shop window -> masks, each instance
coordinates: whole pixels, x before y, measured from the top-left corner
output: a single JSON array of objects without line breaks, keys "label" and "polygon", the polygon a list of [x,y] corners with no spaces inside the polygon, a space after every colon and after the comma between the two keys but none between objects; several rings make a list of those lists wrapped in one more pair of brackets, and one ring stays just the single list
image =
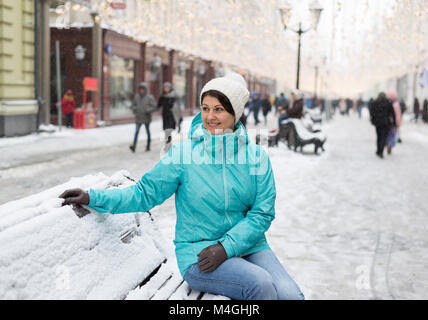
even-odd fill
[{"label": "shop window", "polygon": [[112,118],[124,117],[132,115],[131,107],[134,95],[134,87],[136,62],[134,60],[112,55],[111,61],[111,109],[110,113]]},{"label": "shop window", "polygon": [[174,88],[178,98],[178,104],[181,109],[183,109],[187,107],[187,97],[186,92],[187,94],[186,85],[186,70],[181,70],[177,69],[174,76]]}]

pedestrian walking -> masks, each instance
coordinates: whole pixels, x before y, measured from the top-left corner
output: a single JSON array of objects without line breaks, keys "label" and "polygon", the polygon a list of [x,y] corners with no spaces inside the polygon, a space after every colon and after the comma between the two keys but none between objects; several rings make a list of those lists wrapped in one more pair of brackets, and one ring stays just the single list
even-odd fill
[{"label": "pedestrian walking", "polygon": [[350,98],[346,98],[345,100],[346,106],[346,115],[350,116],[348,115],[350,115],[350,110],[351,110],[353,106],[353,102]]},{"label": "pedestrian walking", "polygon": [[371,123],[375,126],[376,130],[377,138],[376,143],[377,147],[376,154],[378,157],[383,158],[383,152],[385,147],[386,141],[391,125],[396,126],[394,110],[392,104],[386,97],[385,93],[381,92],[376,100],[372,104],[370,117]]},{"label": "pedestrian walking", "polygon": [[400,107],[402,115],[404,114],[407,109],[406,103],[405,102],[403,98],[401,98],[400,101]]},{"label": "pedestrian walking", "polygon": [[261,106],[261,102],[260,93],[256,91],[253,91],[253,96],[249,106],[250,110],[250,112],[253,112],[253,114],[255,125],[258,125],[260,122],[258,118],[259,111]]},{"label": "pedestrian walking", "polygon": [[401,125],[402,118],[401,109],[398,99],[398,95],[396,91],[394,90],[389,90],[386,95],[387,99],[391,102],[394,110],[395,120],[395,124],[396,125],[392,124],[388,133],[387,139],[386,141],[387,153],[391,155],[392,149],[396,144],[399,134],[399,129]]},{"label": "pedestrian walking", "polygon": [[[407,109],[407,107],[405,102],[403,98],[402,97],[399,101],[400,109],[402,117],[403,117],[404,114]],[[401,139],[400,129],[398,132],[397,142],[400,143],[402,143],[402,137]]]},{"label": "pedestrian walking", "polygon": [[362,115],[362,111],[364,104],[363,99],[362,101],[361,96],[357,101],[357,110],[359,119],[361,119]]},{"label": "pedestrian walking", "polygon": [[72,90],[67,90],[61,101],[62,109],[62,113],[65,117],[65,123],[66,127],[73,127],[73,118],[76,105],[76,103],[73,95]]},{"label": "pedestrian walking", "polygon": [[322,114],[326,111],[325,100],[323,97],[321,97],[319,102],[321,114]]},{"label": "pedestrian walking", "polygon": [[420,110],[420,106],[419,101],[417,97],[415,97],[414,100],[413,109],[414,115],[414,119],[415,123],[417,123],[419,116]]},{"label": "pedestrian walking", "polygon": [[265,94],[264,97],[261,102],[262,113],[264,118],[264,124],[266,127],[267,123],[267,116],[268,114],[271,110],[272,106],[269,99],[269,95],[267,94]]},{"label": "pedestrian walking", "polygon": [[181,109],[181,105],[178,98],[176,98],[176,100],[173,106],[173,110],[172,110],[174,118],[176,124],[177,132],[180,133],[181,129],[181,125],[183,120],[182,115]]},{"label": "pedestrian walking", "polygon": [[243,76],[233,73],[210,81],[202,88],[200,96],[201,111],[192,121],[188,138],[172,146],[169,152],[133,186],[120,189],[96,190],[91,189],[87,192],[80,189],[67,190],[59,196],[65,199],[63,204],[84,204],[102,213],[146,212],[175,194],[175,199],[177,219],[174,244],[180,273],[191,288],[240,300],[253,299],[304,299],[302,293],[269,246],[265,235],[275,215],[275,180],[267,152],[261,147],[251,142],[243,126],[239,121],[249,94]]},{"label": "pedestrian walking", "polygon": [[340,113],[342,116],[346,114],[347,107],[346,103],[344,99],[340,99],[339,104],[339,109]]},{"label": "pedestrian walking", "polygon": [[141,82],[138,88],[138,92],[135,96],[131,108],[135,116],[136,129],[134,136],[133,144],[129,147],[132,152],[135,152],[137,144],[138,137],[141,126],[144,124],[146,131],[147,136],[147,140],[146,151],[150,151],[151,136],[150,135],[150,124],[152,120],[152,114],[156,109],[156,103],[152,95],[148,94],[148,87],[146,82]]},{"label": "pedestrian walking", "polygon": [[172,87],[171,82],[165,82],[163,86],[163,91],[158,101],[158,108],[160,108],[162,113],[163,129],[165,134],[164,139],[165,143],[162,150],[167,153],[171,145],[172,137],[172,132],[176,127],[176,119],[174,115],[174,105],[176,104],[177,100],[176,94]]},{"label": "pedestrian walking", "polygon": [[428,121],[428,100],[426,99],[424,99],[422,111],[422,118],[424,123],[427,123]]}]

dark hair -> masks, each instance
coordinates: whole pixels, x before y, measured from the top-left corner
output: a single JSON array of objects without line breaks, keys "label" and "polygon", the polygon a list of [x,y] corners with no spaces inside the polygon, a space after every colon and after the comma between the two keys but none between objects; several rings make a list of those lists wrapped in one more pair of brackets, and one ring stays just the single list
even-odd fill
[{"label": "dark hair", "polygon": [[380,92],[378,96],[378,100],[381,100],[386,99],[386,94],[384,92]]},{"label": "dark hair", "polygon": [[201,97],[201,105],[205,96],[210,96],[218,99],[221,104],[225,109],[226,111],[234,116],[235,116],[235,113],[231,103],[230,102],[226,95],[225,95],[219,91],[215,90],[211,90],[204,92],[202,96]]}]

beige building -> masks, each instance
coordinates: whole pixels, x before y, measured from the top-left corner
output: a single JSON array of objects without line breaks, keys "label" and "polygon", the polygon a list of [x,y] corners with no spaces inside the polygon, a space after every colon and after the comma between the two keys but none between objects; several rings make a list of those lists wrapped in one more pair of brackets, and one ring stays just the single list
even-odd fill
[{"label": "beige building", "polygon": [[38,106],[35,96],[35,29],[34,0],[0,0],[0,137],[27,134],[36,130],[36,126]]}]

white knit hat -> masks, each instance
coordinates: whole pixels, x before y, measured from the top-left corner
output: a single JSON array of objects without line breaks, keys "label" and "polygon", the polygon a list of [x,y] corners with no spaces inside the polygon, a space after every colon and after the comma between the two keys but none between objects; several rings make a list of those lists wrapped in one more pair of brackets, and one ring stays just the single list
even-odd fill
[{"label": "white knit hat", "polygon": [[202,100],[202,95],[206,92],[211,90],[215,90],[220,92],[224,94],[229,100],[231,104],[235,114],[235,124],[238,122],[244,110],[244,107],[249,97],[249,93],[245,79],[237,73],[229,73],[222,77],[215,78],[206,83],[202,89],[200,95],[200,100]]}]

